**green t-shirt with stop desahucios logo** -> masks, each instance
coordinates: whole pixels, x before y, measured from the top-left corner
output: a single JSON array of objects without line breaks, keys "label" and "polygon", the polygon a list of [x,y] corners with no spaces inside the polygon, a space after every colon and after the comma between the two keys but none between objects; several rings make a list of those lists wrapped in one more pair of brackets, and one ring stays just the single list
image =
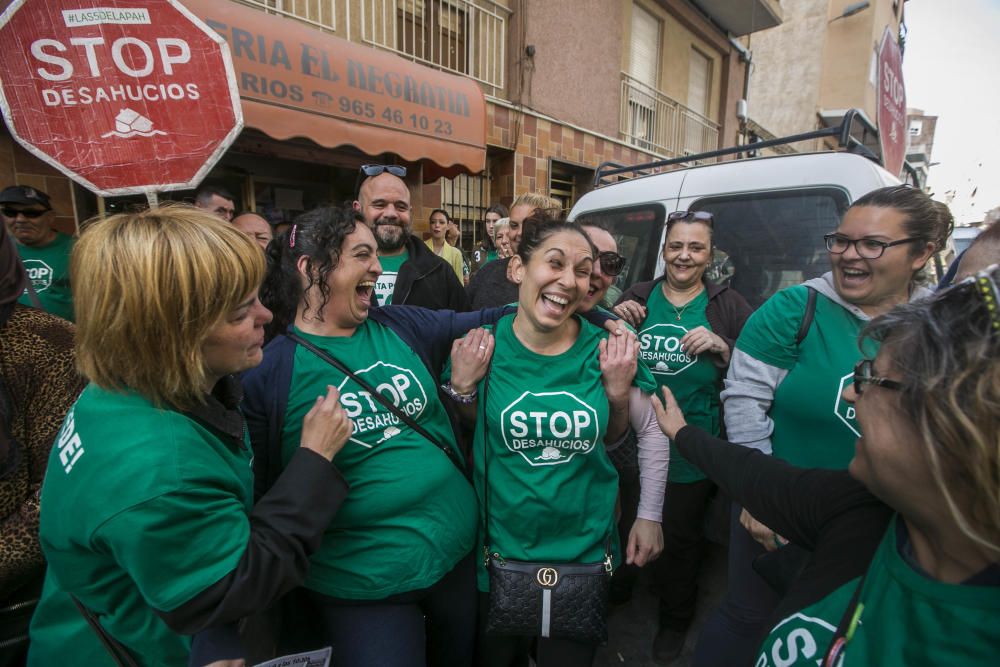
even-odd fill
[{"label": "green t-shirt with stop desahucios logo", "polygon": [[[775,391],[768,415],[774,424],[771,439],[774,455],[797,466],[845,470],[853,455],[855,441],[861,434],[853,406],[842,398],[843,390],[853,381],[853,367],[863,354],[858,345],[858,335],[867,322],[823,294],[817,294],[813,320],[801,344],[795,342],[806,308],[808,289],[802,284],[778,292],[750,316],[736,343],[737,349],[762,362],[789,371]],[[877,352],[878,344],[868,338],[864,343],[865,356],[872,356]]]},{"label": "green t-shirt with stop desahucios logo", "polygon": [[[282,431],[282,453],[285,464],[300,445],[302,419],[330,383],[338,388],[342,407],[353,422],[353,433],[333,462],[351,487],[345,501],[325,533],[320,548],[312,557],[305,587],[333,597],[362,600],[376,599],[432,586],[475,547],[476,501],[471,484],[440,448],[423,437],[374,399],[361,386],[302,346],[296,347],[292,377]],[[437,384],[417,354],[391,329],[370,319],[361,324],[350,337],[317,336],[295,330],[300,335],[347,366],[442,443],[452,447],[460,457],[451,424],[437,393]]]},{"label": "green t-shirt with stop desahucios logo", "polygon": [[[950,584],[935,580],[916,570],[902,558],[897,545],[898,516],[891,521],[870,565],[844,631],[846,639],[839,658],[834,664],[838,667],[941,667],[945,666],[984,667],[997,665],[1000,651],[997,629],[1000,625],[1000,590],[994,585]],[[860,581],[857,577],[816,602],[782,620],[771,630],[760,649],[754,667],[813,667],[823,660]]]},{"label": "green t-shirt with stop desahucios logo", "polygon": [[[566,352],[551,356],[537,354],[521,344],[512,330],[514,315],[508,315],[495,324],[495,343],[485,407],[482,402],[483,381],[479,382],[480,401],[473,450],[475,483],[482,513],[481,521],[489,521],[490,549],[506,559],[556,563],[591,563],[603,560],[608,536],[615,537],[614,510],[618,489],[618,475],[606,453],[604,440],[609,418],[609,406],[601,379],[598,351],[598,342],[609,334],[579,317],[580,330],[577,340]],[[634,383],[649,394],[656,383],[641,364]],[[488,591],[488,579],[481,559],[479,563],[479,588]],[[483,495],[489,492],[488,518]],[[483,431],[484,412],[488,434]],[[488,464],[488,491],[485,477]]]},{"label": "green t-shirt with stop desahucios logo", "polygon": [[[719,396],[723,371],[707,353],[690,355],[681,349],[680,341],[687,332],[699,326],[712,330],[705,313],[708,302],[707,289],[683,307],[675,308],[666,298],[658,284],[647,301],[647,315],[639,330],[639,362],[648,367],[659,386],[667,386],[672,392],[688,423],[698,426],[717,437],[720,431]],[[706,478],[701,471],[683,457],[671,441],[669,481],[673,483],[690,483]]]},{"label": "green t-shirt with stop desahucios logo", "polygon": [[40,541],[48,563],[44,591],[32,621],[29,664],[35,667],[66,664],[100,666],[114,664],[66,591],[72,591],[99,619],[102,626],[146,665],[186,665],[191,639],[172,632],[154,610],[173,611],[224,577],[238,565],[249,539],[253,481],[249,440],[226,436],[177,411],[154,407],[148,400],[132,392],[111,392],[89,384],[71,409],[52,448],[41,497]]}]

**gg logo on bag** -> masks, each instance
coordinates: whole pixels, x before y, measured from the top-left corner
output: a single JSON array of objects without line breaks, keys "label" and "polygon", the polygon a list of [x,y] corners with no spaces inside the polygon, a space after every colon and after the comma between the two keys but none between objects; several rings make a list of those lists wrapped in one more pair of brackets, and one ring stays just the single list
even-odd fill
[{"label": "gg logo on bag", "polygon": [[552,588],[558,583],[559,577],[558,571],[556,569],[549,567],[543,567],[538,570],[536,574],[536,579],[540,586],[547,588]]}]

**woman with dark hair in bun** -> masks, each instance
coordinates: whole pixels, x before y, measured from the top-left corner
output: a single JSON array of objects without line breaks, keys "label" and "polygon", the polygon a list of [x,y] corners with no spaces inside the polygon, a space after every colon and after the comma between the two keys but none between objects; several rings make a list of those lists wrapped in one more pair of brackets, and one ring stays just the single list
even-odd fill
[{"label": "woman with dark hair in bun", "polygon": [[[473,447],[476,492],[480,500],[483,546],[494,559],[568,564],[602,562],[612,544],[612,562],[617,563],[615,508],[619,478],[604,448],[626,434],[637,366],[635,336],[613,337],[574,314],[587,293],[596,252],[585,232],[575,223],[532,217],[525,219],[518,249],[511,261],[511,275],[518,288],[518,312],[499,319],[491,336],[469,336],[454,345],[449,387],[469,418],[475,416],[476,429]],[[481,620],[488,624],[480,639],[479,665],[503,667],[524,662],[535,644],[537,666],[591,664],[597,645],[566,638],[525,635],[501,636],[490,633],[491,618],[487,612]],[[478,590],[487,594],[490,578],[480,562]],[[641,375],[646,393],[655,386],[646,372]],[[478,399],[478,417],[471,405]]]}]

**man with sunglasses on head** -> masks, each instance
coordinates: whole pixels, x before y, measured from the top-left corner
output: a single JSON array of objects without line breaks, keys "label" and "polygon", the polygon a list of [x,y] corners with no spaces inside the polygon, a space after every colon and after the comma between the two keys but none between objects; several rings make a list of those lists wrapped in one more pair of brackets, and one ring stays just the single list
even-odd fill
[{"label": "man with sunglasses on head", "polygon": [[[66,320],[73,321],[72,295],[69,276],[69,259],[74,243],[73,238],[54,229],[52,225],[55,216],[48,194],[28,186],[9,186],[0,193],[0,211],[8,228],[15,240],[17,250],[30,280],[30,284],[42,309]],[[37,305],[27,289],[18,302],[30,306]]]},{"label": "man with sunglasses on head", "polygon": [[358,176],[357,199],[352,206],[372,229],[378,246],[378,254],[383,271],[376,283],[375,291],[379,305],[400,304],[419,306],[433,309],[468,310],[468,301],[462,284],[449,264],[436,254],[423,242],[412,235],[410,193],[403,179],[407,174],[406,166],[369,164],[361,167]]}]

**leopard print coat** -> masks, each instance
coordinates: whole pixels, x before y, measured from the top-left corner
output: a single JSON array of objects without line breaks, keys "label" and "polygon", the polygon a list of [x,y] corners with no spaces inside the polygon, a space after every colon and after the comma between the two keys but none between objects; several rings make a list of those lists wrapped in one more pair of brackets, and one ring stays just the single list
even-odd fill
[{"label": "leopard print coat", "polygon": [[16,305],[0,332],[0,370],[11,408],[10,432],[20,445],[20,456],[16,469],[0,481],[0,600],[6,599],[16,588],[38,576],[45,567],[38,540],[39,510],[38,497],[50,450],[66,413],[86,384],[75,369],[73,345],[74,327],[69,322],[33,308]]}]

